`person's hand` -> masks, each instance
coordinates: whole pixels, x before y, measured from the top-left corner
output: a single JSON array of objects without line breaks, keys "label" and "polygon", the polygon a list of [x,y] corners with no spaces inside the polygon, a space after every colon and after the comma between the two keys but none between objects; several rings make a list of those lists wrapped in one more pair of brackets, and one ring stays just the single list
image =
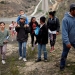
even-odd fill
[{"label": "person's hand", "polygon": [[8,43],[8,40],[6,40],[3,42],[4,44]]},{"label": "person's hand", "polygon": [[58,33],[60,32],[56,32],[56,35],[60,34]]},{"label": "person's hand", "polygon": [[67,48],[71,48],[71,44],[67,44],[67,46],[66,44]]},{"label": "person's hand", "polygon": [[20,27],[20,25],[17,25],[17,27]]},{"label": "person's hand", "polygon": [[25,27],[25,28],[30,26],[27,24],[23,26]]},{"label": "person's hand", "polygon": [[27,27],[29,27],[28,23],[26,26]]}]

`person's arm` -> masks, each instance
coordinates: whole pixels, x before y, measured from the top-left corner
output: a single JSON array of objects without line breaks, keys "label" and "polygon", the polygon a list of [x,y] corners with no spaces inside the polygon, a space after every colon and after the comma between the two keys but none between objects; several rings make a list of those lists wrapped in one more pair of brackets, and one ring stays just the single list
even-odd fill
[{"label": "person's arm", "polygon": [[58,18],[56,18],[57,30],[58,33],[60,29],[60,23]]},{"label": "person's arm", "polygon": [[19,25],[15,27],[16,32],[19,32],[20,27],[19,26]]},{"label": "person's arm", "polygon": [[27,16],[26,17],[25,25],[26,23],[28,25],[29,24]]},{"label": "person's arm", "polygon": [[68,35],[68,25],[67,21],[68,23],[67,19],[63,19],[62,22],[62,37],[63,43],[67,44],[66,45],[70,44],[69,38]]},{"label": "person's arm", "polygon": [[16,22],[19,23],[20,18],[20,14],[17,18]]},{"label": "person's arm", "polygon": [[47,22],[47,26],[49,29],[49,18]]}]

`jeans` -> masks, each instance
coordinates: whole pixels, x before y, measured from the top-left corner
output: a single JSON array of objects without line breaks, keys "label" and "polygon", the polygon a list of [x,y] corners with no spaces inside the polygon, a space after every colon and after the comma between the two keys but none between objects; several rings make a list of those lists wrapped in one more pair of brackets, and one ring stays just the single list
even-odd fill
[{"label": "jeans", "polygon": [[19,46],[19,53],[20,57],[26,58],[26,46],[27,42],[18,42]]},{"label": "jeans", "polygon": [[[70,49],[71,48],[67,48],[66,44],[63,43],[63,51],[61,56],[60,65],[60,66],[64,67],[62,66],[65,66],[66,62],[66,59],[68,55],[68,53]],[[75,44],[71,44],[74,48],[75,48]]]},{"label": "jeans", "polygon": [[41,59],[41,53],[42,49],[44,53],[44,59],[47,59],[47,55],[46,44],[38,44],[38,59]]}]

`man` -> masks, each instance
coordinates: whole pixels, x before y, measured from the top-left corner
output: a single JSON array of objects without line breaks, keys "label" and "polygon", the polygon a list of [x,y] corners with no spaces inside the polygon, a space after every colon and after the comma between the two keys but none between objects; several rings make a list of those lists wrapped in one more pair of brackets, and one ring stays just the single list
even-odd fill
[{"label": "man", "polygon": [[[25,18],[26,20],[25,16],[21,16],[20,19],[20,23],[19,24],[21,25],[17,25],[15,29],[17,33],[17,39],[19,47],[19,57],[20,55],[19,59],[20,61],[23,57],[23,61],[27,61],[26,58],[26,48],[28,37],[29,30],[29,26],[27,25],[26,27],[25,22]],[[22,47],[23,45],[23,49],[22,51]]]},{"label": "man", "polygon": [[62,35],[63,45],[63,49],[60,63],[60,70],[64,70],[66,62],[66,59],[69,51],[72,46],[75,48],[75,3],[72,3],[70,6],[70,12],[66,13],[65,16],[62,21]]}]

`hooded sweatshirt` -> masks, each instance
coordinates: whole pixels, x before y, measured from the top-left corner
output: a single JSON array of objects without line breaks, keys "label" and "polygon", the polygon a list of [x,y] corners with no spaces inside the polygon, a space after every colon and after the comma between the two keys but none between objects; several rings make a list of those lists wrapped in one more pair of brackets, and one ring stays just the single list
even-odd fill
[{"label": "hooded sweatshirt", "polygon": [[62,21],[62,37],[63,43],[67,44],[65,45],[70,44],[75,44],[75,17],[73,17],[69,12],[67,13],[66,13]]}]

